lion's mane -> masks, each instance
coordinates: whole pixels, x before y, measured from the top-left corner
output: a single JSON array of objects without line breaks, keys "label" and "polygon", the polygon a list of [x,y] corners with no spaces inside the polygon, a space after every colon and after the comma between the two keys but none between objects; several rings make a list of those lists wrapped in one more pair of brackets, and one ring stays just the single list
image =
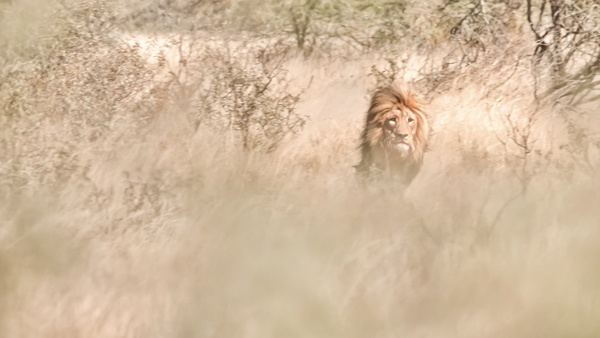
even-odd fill
[{"label": "lion's mane", "polygon": [[[424,154],[427,149],[429,133],[430,133],[429,118],[416,94],[410,90],[401,89],[395,86],[388,86],[378,90],[373,94],[361,136],[360,150],[361,154],[361,162],[356,166],[357,172],[370,176],[375,172],[398,178],[407,185],[413,180],[422,166]],[[391,111],[404,111],[409,110],[415,117],[416,128],[411,134],[412,146],[410,150],[405,153],[394,151],[386,140],[384,129],[384,124]]]}]

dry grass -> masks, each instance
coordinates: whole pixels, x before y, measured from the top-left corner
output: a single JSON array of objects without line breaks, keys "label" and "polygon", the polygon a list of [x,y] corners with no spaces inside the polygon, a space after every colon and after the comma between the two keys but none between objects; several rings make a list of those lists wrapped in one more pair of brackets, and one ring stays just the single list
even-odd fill
[{"label": "dry grass", "polygon": [[[444,92],[431,97],[429,106],[435,117],[435,134],[423,170],[404,197],[390,189],[363,189],[355,180],[352,166],[358,162],[357,144],[373,66],[386,67],[376,54],[345,60],[290,58],[284,66],[291,88],[305,89],[296,111],[311,117],[302,133],[285,139],[272,152],[242,150],[232,135],[194,124],[199,105],[181,93],[193,93],[195,82],[176,83],[169,78],[168,47],[159,44],[158,57],[149,59],[146,48],[101,35],[83,36],[62,32],[58,36],[69,44],[64,49],[42,44],[34,54],[23,39],[22,54],[5,54],[0,91],[0,275],[0,332],[3,337],[596,337],[600,334],[599,212],[598,149],[591,141],[597,131],[592,123],[567,126],[563,114],[574,107],[533,104],[528,90],[532,85],[526,69],[519,69],[509,81],[498,87],[515,70],[507,65],[477,66],[456,79]],[[527,152],[517,143],[530,130]],[[7,34],[3,41],[13,47],[17,40]],[[582,120],[589,114],[582,108],[576,108]],[[406,62],[411,66],[423,61],[417,57]],[[211,64],[204,60],[201,66],[210,70]],[[190,74],[197,70],[190,60]],[[477,75],[495,73],[485,79]]]}]

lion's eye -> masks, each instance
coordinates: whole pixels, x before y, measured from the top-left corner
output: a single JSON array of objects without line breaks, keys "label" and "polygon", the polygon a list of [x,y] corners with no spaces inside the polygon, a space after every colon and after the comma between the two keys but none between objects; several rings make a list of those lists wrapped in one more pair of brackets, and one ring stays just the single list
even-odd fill
[{"label": "lion's eye", "polygon": [[388,120],[388,123],[393,126],[396,124],[397,119],[396,118],[392,118]]},{"label": "lion's eye", "polygon": [[414,119],[409,117],[408,119],[408,123],[413,123],[414,121]]}]

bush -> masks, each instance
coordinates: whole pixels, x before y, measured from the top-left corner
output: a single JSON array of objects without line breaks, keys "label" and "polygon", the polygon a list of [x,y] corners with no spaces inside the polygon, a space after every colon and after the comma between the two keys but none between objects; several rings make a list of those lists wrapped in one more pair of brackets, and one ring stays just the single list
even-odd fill
[{"label": "bush", "polygon": [[199,81],[192,81],[184,86],[186,94],[191,102],[190,118],[196,129],[203,127],[215,128],[232,136],[246,150],[263,149],[267,151],[273,151],[285,137],[300,132],[306,122],[306,117],[299,115],[296,111],[296,106],[301,97],[302,92],[292,93],[283,65],[288,53],[288,47],[282,44],[270,44],[264,45],[248,45],[244,44],[234,47],[226,45],[214,46],[203,50],[199,59],[190,63],[190,70]]}]

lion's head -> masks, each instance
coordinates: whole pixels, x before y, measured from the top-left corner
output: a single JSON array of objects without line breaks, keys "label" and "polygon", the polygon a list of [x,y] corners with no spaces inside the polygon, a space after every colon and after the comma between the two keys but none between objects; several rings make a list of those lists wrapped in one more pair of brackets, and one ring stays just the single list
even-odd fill
[{"label": "lion's head", "polygon": [[406,184],[410,183],[420,169],[427,146],[429,131],[428,116],[414,92],[407,90],[402,90],[394,86],[390,86],[377,90],[372,97],[370,107],[367,113],[366,122],[362,133],[360,146],[362,157],[361,161],[356,167],[359,172],[369,174],[376,171],[400,178]]}]

